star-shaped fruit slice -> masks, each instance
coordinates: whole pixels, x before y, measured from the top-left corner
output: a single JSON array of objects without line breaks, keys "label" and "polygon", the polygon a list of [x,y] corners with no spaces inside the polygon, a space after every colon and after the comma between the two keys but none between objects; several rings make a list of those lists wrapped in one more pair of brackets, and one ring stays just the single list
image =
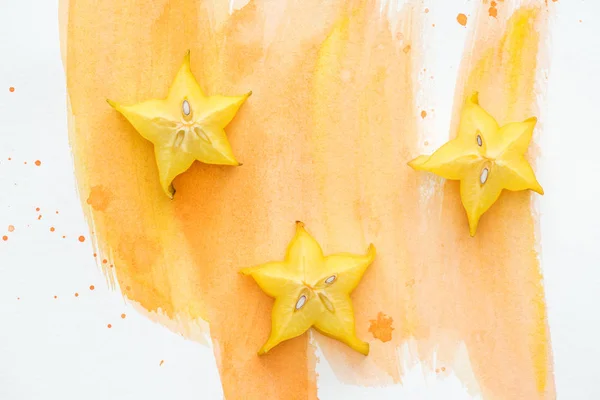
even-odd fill
[{"label": "star-shaped fruit slice", "polygon": [[109,104],[123,115],[143,137],[153,143],[161,187],[169,197],[173,198],[175,191],[172,182],[176,176],[184,172],[197,160],[206,164],[240,165],[233,153],[224,130],[252,92],[239,96],[206,96],[191,72],[190,63],[190,55],[188,51],[165,99],[153,99],[132,105],[123,105],[107,99]]},{"label": "star-shaped fruit slice", "polygon": [[533,169],[525,158],[525,154],[530,143],[537,120],[534,116],[522,122],[512,122],[500,127],[494,118],[479,105],[477,92],[466,100],[462,111],[457,137],[442,146],[430,156],[419,156],[408,163],[413,169],[431,172],[449,180],[459,180],[461,199],[467,214],[471,236],[475,235],[480,218],[493,204],[499,197],[504,188],[510,191],[532,190],[543,195],[543,190],[536,178]]},{"label": "star-shaped fruit slice", "polygon": [[297,221],[295,235],[289,246],[284,260],[243,269],[242,274],[252,276],[263,291],[275,299],[272,311],[272,324],[270,336],[257,354],[264,354],[283,341],[299,336],[312,327],[324,334],[346,344],[355,350],[365,355],[369,353],[369,344],[360,340],[356,335],[354,314],[350,294],[358,285],[364,273],[375,257],[375,247],[370,245],[365,256],[346,253],[324,256],[321,248],[317,242],[305,229],[303,223]]}]

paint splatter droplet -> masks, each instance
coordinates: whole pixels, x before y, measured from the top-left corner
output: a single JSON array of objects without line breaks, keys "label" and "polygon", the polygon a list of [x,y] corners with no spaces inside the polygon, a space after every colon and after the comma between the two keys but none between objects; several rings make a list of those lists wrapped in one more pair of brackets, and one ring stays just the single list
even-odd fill
[{"label": "paint splatter droplet", "polygon": [[40,211],[40,208],[38,207],[37,206],[35,210],[38,212]]},{"label": "paint splatter droplet", "polygon": [[15,88],[11,86],[10,88],[9,86],[9,90],[11,93],[15,91]]},{"label": "paint splatter droplet", "polygon": [[108,323],[107,328],[111,329],[109,328],[112,328],[112,324],[109,324]]},{"label": "paint splatter droplet", "polygon": [[86,201],[86,203],[90,205],[94,210],[99,211],[104,211],[108,206],[110,202],[112,197],[110,191],[102,186],[93,186],[90,191],[90,193]]},{"label": "paint splatter droplet", "polygon": [[164,364],[164,360],[161,360],[159,364],[159,366],[162,366]]},{"label": "paint splatter droplet", "polygon": [[95,288],[95,286],[94,285],[90,285],[89,289],[93,291]]},{"label": "paint splatter droplet", "polygon": [[124,314],[121,314],[121,318],[124,319],[126,318],[126,314],[122,313]]},{"label": "paint splatter droplet", "polygon": [[15,228],[13,225],[9,225],[8,227],[8,231],[10,232],[14,232]]},{"label": "paint splatter droplet", "polygon": [[102,262],[103,264],[107,264],[108,262],[108,260],[107,259],[103,259]]},{"label": "paint splatter droplet", "polygon": [[93,253],[93,257],[97,257],[97,253]]},{"label": "paint splatter droplet", "polygon": [[369,330],[373,335],[373,337],[382,341],[383,342],[389,342],[392,338],[392,332],[394,329],[392,326],[393,321],[392,318],[386,315],[381,312],[379,312],[376,320],[370,320],[370,325]]},{"label": "paint splatter droplet", "polygon": [[466,26],[467,22],[467,16],[464,14],[460,13],[459,15],[458,13],[457,19],[456,17],[458,23],[463,26]]},{"label": "paint splatter droplet", "polygon": [[427,114],[428,113],[424,110],[422,110],[420,116],[421,114],[421,116],[423,119],[426,118]]},{"label": "paint splatter droplet", "polygon": [[488,13],[489,11],[489,16],[492,17],[496,18],[497,16],[497,8],[496,8],[492,6],[491,8],[490,6]]},{"label": "paint splatter droplet", "polygon": [[403,48],[403,51],[406,55],[409,51],[410,53],[411,48],[411,47],[412,46],[408,45]]},{"label": "paint splatter droplet", "polygon": [[441,367],[441,371],[443,372],[447,369],[445,367]]},{"label": "paint splatter droplet", "polygon": [[78,240],[80,241],[78,242],[83,242],[85,241],[85,237],[83,236],[79,236]]},{"label": "paint splatter droplet", "polygon": [[57,299],[57,297],[58,296],[54,295],[54,299]]},{"label": "paint splatter droplet", "polygon": [[3,241],[7,241],[8,240],[8,236],[4,235],[2,238]]},{"label": "paint splatter droplet", "polygon": [[41,220],[42,216],[41,214],[40,214],[37,219],[40,220]]},{"label": "paint splatter droplet", "polygon": [[73,295],[76,297],[80,296],[79,295],[77,292]]},{"label": "paint splatter droplet", "polygon": [[50,227],[50,231],[53,232],[55,231],[55,228],[54,227]]},{"label": "paint splatter droplet", "polygon": [[36,166],[40,166],[41,165],[41,161],[40,160],[36,160],[35,163]]},{"label": "paint splatter droplet", "polygon": [[429,8],[425,8],[424,12],[427,13],[429,13]]}]

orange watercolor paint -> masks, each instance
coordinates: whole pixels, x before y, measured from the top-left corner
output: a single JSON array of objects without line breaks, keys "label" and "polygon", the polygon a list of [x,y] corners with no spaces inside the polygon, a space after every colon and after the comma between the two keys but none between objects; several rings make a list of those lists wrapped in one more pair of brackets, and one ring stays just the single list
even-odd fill
[{"label": "orange watercolor paint", "polygon": [[[393,350],[410,340],[416,340],[424,363],[431,365],[432,343],[440,342],[439,362],[452,366],[457,341],[443,341],[448,333],[467,343],[476,385],[464,378],[470,388],[480,386],[487,398],[540,398],[539,391],[554,395],[542,288],[527,283],[540,281],[536,272],[534,226],[528,198],[517,195],[503,200],[480,227],[492,245],[483,253],[477,250],[481,239],[465,239],[456,186],[444,183],[431,201],[440,212],[433,216],[419,195],[424,179],[407,168],[398,168],[398,148],[415,154],[422,140],[417,130],[416,86],[408,78],[420,61],[418,51],[400,52],[388,27],[382,27],[375,2],[361,1],[350,12],[345,1],[325,8],[316,0],[283,12],[282,19],[293,21],[276,32],[284,38],[277,50],[294,62],[284,63],[264,58],[266,37],[263,10],[252,3],[218,22],[219,29],[213,29],[215,16],[229,14],[216,2],[155,0],[156,7],[113,13],[120,1],[106,0],[100,11],[93,0],[62,1],[69,25],[62,30],[63,56],[71,108],[70,140],[82,205],[95,227],[99,247],[117,266],[116,282],[127,298],[150,312],[163,312],[159,320],[171,329],[193,338],[192,321],[211,315],[211,335],[220,348],[217,361],[225,398],[248,397],[284,398],[293,392],[299,399],[317,397],[314,350],[304,336],[287,342],[264,362],[253,354],[269,331],[272,302],[238,277],[238,268],[280,256],[289,233],[286,223],[274,226],[271,221],[293,221],[300,205],[306,222],[313,221],[329,252],[349,246],[359,252],[372,240],[385,255],[353,294],[358,335],[368,337],[371,318],[384,308],[396,327],[386,345]],[[153,150],[123,119],[109,113],[102,97],[91,98],[89,92],[122,98],[152,98],[167,92],[170,76],[174,76],[187,46],[200,49],[192,54],[199,80],[209,79],[211,88],[240,92],[249,81],[258,95],[226,128],[234,149],[245,149],[244,161],[256,168],[232,171],[198,164],[177,178],[178,200],[169,202],[157,186]],[[481,93],[503,118],[518,116],[515,110],[502,109],[504,103],[533,104],[531,80],[537,70],[537,44],[546,31],[536,25],[536,14],[488,27],[487,6],[471,22],[477,29],[472,52],[465,56],[454,101],[462,102],[462,90],[496,86],[500,92]],[[345,382],[372,385],[384,379],[399,383],[404,370],[399,359],[374,352],[366,362],[317,334],[315,338],[337,376]],[[419,8],[406,7],[398,16],[405,43],[414,43],[426,25]],[[500,222],[512,213],[523,239],[515,242]],[[293,124],[298,135],[280,135],[280,126]],[[130,29],[123,21],[153,28],[151,33]],[[260,110],[276,108],[281,112],[265,121]],[[292,162],[300,156],[310,162],[310,168],[300,169]],[[230,325],[233,319],[247,334],[243,341]],[[370,55],[368,69],[355,68],[366,53]],[[156,24],[155,9],[170,8]],[[457,285],[446,285],[430,276],[444,276]],[[147,65],[156,57],[167,60],[148,70]],[[430,249],[431,236],[447,247]],[[82,35],[80,26],[91,27],[93,34]],[[270,174],[269,165],[280,165],[277,175]],[[348,68],[353,79],[339,79]],[[414,232],[413,226],[426,227],[426,233]],[[490,326],[483,337],[472,334]],[[239,30],[239,26],[256,26],[257,30]],[[432,267],[426,271],[413,266],[425,264]],[[330,157],[341,152],[351,159]],[[444,260],[452,260],[454,268],[448,269]],[[481,264],[498,267],[481,270]],[[105,163],[108,150],[113,162]],[[382,132],[399,132],[403,135],[387,135]],[[348,93],[361,93],[349,99]]]}]

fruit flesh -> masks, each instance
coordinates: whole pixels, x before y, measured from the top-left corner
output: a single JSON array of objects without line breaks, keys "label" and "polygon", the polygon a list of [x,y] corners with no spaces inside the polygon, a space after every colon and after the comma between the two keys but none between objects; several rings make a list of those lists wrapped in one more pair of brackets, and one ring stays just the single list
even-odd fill
[{"label": "fruit flesh", "polygon": [[369,344],[358,339],[355,329],[354,310],[349,296],[359,283],[364,273],[375,257],[375,249],[372,244],[365,255],[357,255],[346,253],[324,256],[318,243],[305,229],[301,222],[297,222],[295,235],[288,248],[284,262],[272,262],[241,270],[242,274],[252,276],[264,292],[275,299],[272,314],[271,334],[259,351],[259,355],[264,354],[283,341],[299,336],[312,327],[322,333],[346,344],[355,350],[365,355],[369,353]]},{"label": "fruit flesh", "polygon": [[531,190],[543,195],[543,190],[536,178],[533,170],[525,158],[525,153],[530,143],[537,118],[530,118],[522,122],[513,122],[500,127],[491,115],[479,105],[477,93],[474,93],[466,102],[463,108],[457,137],[445,144],[429,156],[419,156],[408,163],[413,169],[431,172],[447,179],[460,181],[461,200],[467,214],[471,236],[475,235],[480,218],[497,200],[504,189],[512,191]]},{"label": "fruit flesh", "polygon": [[175,177],[188,170],[195,160],[209,164],[240,166],[234,155],[224,130],[234,117],[251,92],[239,96],[205,95],[191,72],[189,51],[170,88],[166,99],[153,99],[131,105],[125,105],[107,100],[112,107],[124,115],[141,136],[153,143],[160,184],[165,193],[172,199],[175,192],[172,182]]}]

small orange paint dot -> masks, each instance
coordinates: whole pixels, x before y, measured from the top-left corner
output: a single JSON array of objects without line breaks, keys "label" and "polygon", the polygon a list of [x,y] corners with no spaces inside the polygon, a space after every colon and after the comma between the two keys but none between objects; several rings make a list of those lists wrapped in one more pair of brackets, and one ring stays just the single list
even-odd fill
[{"label": "small orange paint dot", "polygon": [[85,237],[83,236],[79,236],[78,240],[80,241],[78,242],[83,242],[85,241]]},{"label": "small orange paint dot", "polygon": [[2,237],[3,241],[7,241],[8,240],[8,236],[5,235]]},{"label": "small orange paint dot", "polygon": [[53,232],[55,231],[55,228],[54,227],[50,227],[50,231]]},{"label": "small orange paint dot", "polygon": [[36,160],[35,163],[36,166],[40,166],[41,165],[41,161],[40,160]]},{"label": "small orange paint dot", "polygon": [[58,210],[54,213],[59,214],[59,211]]},{"label": "small orange paint dot", "polygon": [[432,27],[435,27],[435,24],[432,24]]},{"label": "small orange paint dot", "polygon": [[67,237],[64,235],[61,237],[64,239]]},{"label": "small orange paint dot", "polygon": [[9,87],[9,91],[12,92],[16,91],[15,90],[15,88],[13,87]]},{"label": "small orange paint dot", "polygon": [[54,299],[57,299],[57,296],[55,294]]},{"label": "small orange paint dot", "polygon": [[25,166],[27,163],[27,161],[25,161],[24,164]]},{"label": "small orange paint dot", "polygon": [[17,297],[17,300],[20,300],[20,297]]},{"label": "small orange paint dot", "polygon": [[90,285],[89,289],[93,291],[95,288],[95,286],[94,285]]},{"label": "small orange paint dot", "polygon": [[442,366],[441,371],[445,371],[446,369],[447,368],[443,367]]},{"label": "small orange paint dot", "polygon": [[9,156],[8,161],[11,161],[13,159],[10,157]]},{"label": "small orange paint dot", "polygon": [[37,219],[40,220],[41,220],[42,216],[41,214],[40,214]]},{"label": "small orange paint dot", "polygon": [[112,264],[108,267],[113,268],[115,266]]},{"label": "small orange paint dot", "polygon": [[159,366],[162,366],[164,364],[164,360],[161,360],[159,364]]},{"label": "small orange paint dot", "polygon": [[458,23],[463,26],[466,26],[467,22],[467,16],[464,14],[461,13],[457,15],[457,19],[456,17]]},{"label": "small orange paint dot", "polygon": [[14,232],[15,228],[13,225],[9,225],[8,227],[8,231],[10,232]]},{"label": "small orange paint dot", "polygon": [[38,213],[40,210],[40,208],[38,207],[35,209]]},{"label": "small orange paint dot", "polygon": [[489,12],[489,16],[491,17],[495,17],[493,18],[497,17],[497,9],[494,7],[490,7]]},{"label": "small orange paint dot", "polygon": [[126,314],[122,313],[124,314],[121,314],[121,318],[124,319],[126,318]]},{"label": "small orange paint dot", "polygon": [[429,13],[429,9],[427,8],[425,8],[424,12],[427,13]]},{"label": "small orange paint dot", "polygon": [[102,262],[103,264],[107,264],[108,262],[108,260],[107,259],[103,259]]},{"label": "small orange paint dot", "polygon": [[107,326],[109,329],[113,327],[111,326],[113,325],[109,324]]},{"label": "small orange paint dot", "polygon": [[93,253],[93,257],[97,257],[97,253]]},{"label": "small orange paint dot", "polygon": [[424,110],[422,110],[420,116],[421,114],[421,116],[423,119],[426,118],[427,114],[428,113]]},{"label": "small orange paint dot", "polygon": [[77,297],[80,295],[77,293],[75,293],[74,296]]}]

